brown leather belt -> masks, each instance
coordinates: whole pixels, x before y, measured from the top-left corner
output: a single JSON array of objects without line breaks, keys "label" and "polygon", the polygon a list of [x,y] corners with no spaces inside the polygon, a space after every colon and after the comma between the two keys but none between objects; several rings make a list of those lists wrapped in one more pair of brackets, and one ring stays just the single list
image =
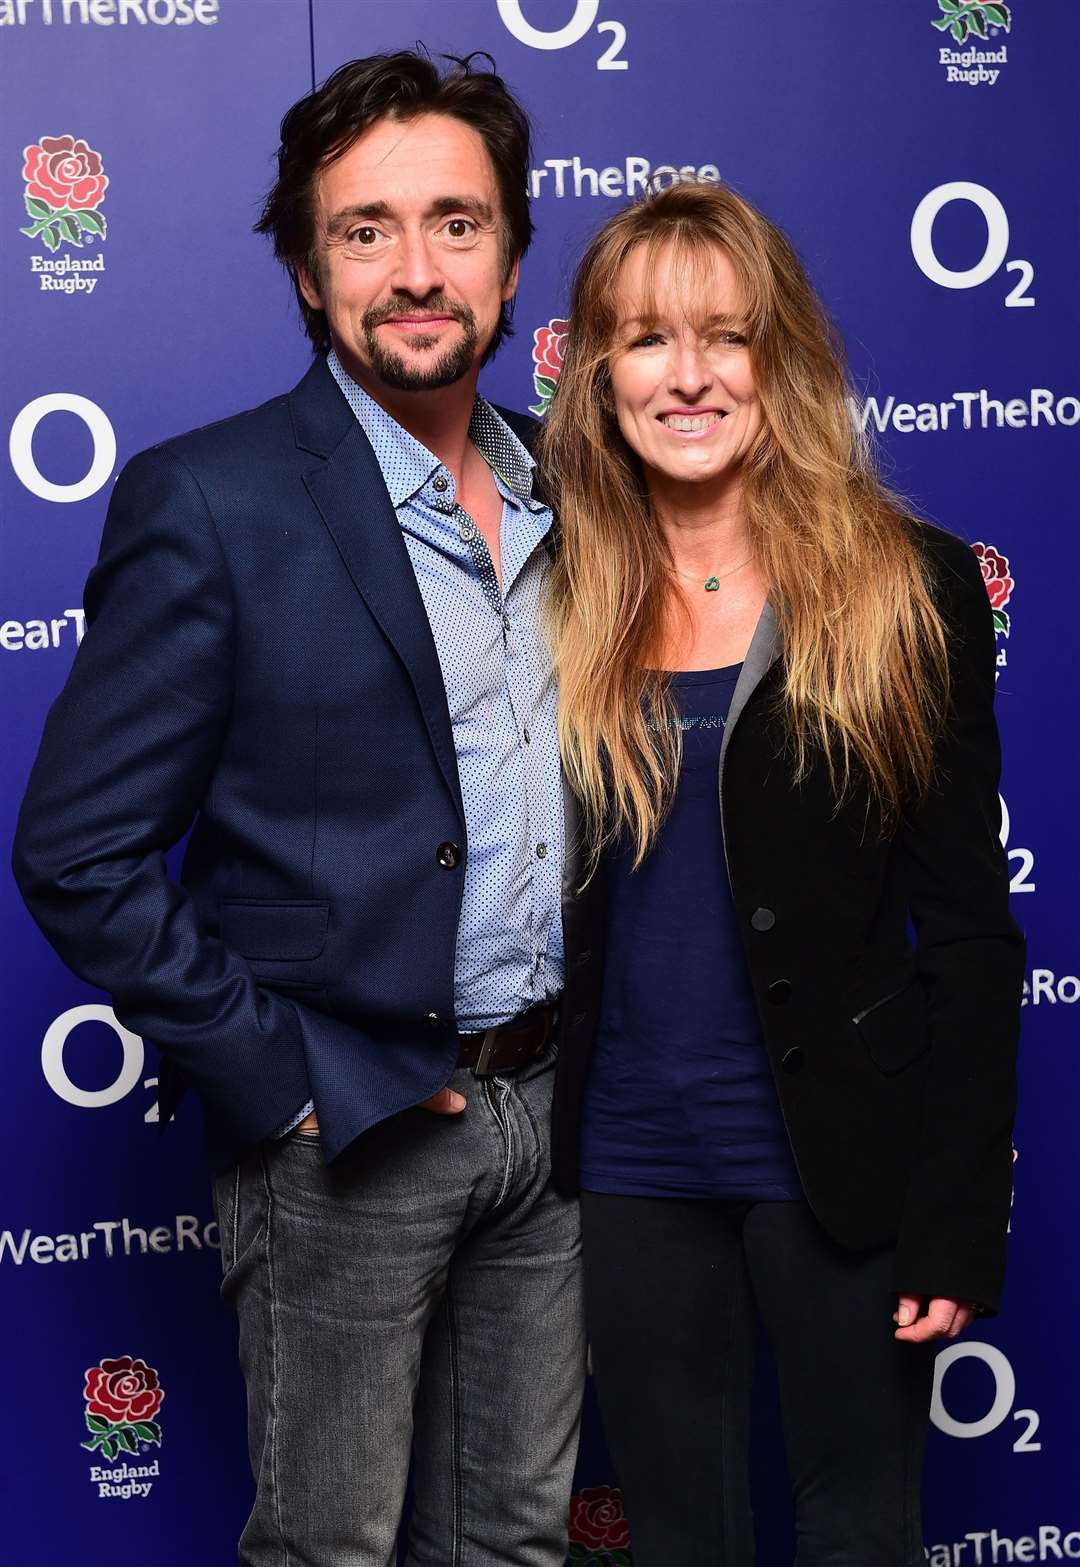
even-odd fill
[{"label": "brown leather belt", "polygon": [[503,1024],[482,1032],[459,1034],[459,1049],[458,1066],[471,1069],[476,1076],[489,1075],[514,1069],[542,1054],[552,1037],[558,1009],[557,1003],[536,1005]]}]

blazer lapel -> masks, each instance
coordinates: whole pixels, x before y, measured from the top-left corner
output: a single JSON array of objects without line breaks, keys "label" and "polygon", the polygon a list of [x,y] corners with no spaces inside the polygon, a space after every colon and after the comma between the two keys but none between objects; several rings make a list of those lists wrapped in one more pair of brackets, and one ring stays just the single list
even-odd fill
[{"label": "blazer lapel", "polygon": [[416,692],[435,755],[463,823],[464,815],[452,728],[440,663],[425,608],[399,522],[371,445],[321,359],[294,391],[291,400],[297,445],[325,459],[304,476],[304,484],[336,545],[356,589],[406,667]]},{"label": "blazer lapel", "polygon": [[733,693],[720,751],[719,776],[722,785],[726,754],[736,725],[749,699],[781,652],[781,642],[778,622],[772,606],[766,600]]}]

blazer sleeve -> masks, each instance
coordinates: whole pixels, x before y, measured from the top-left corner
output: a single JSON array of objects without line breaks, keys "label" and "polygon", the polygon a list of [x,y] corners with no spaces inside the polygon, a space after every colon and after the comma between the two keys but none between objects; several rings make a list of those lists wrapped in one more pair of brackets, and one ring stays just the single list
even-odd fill
[{"label": "blazer sleeve", "polygon": [[189,894],[167,876],[164,852],[184,835],[209,788],[231,709],[234,609],[228,569],[208,507],[194,475],[176,455],[159,447],[134,459],[120,475],[110,504],[99,558],[85,589],[87,629],[66,685],[50,711],[19,818],[12,861],[16,879],[34,919],[73,972],[109,993],[120,1022],[154,1042],[193,1082],[236,1138],[248,1143],[267,1135],[310,1097],[299,1022],[291,1003],[259,988],[245,959],[203,930]]},{"label": "blazer sleeve", "polygon": [[951,704],[938,757],[937,776],[926,801],[906,822],[900,837],[911,917],[916,933],[916,960],[925,995],[931,1050],[923,1129],[902,1218],[896,1262],[896,1285],[902,1292],[972,1301],[988,1312],[996,1311],[1002,1284],[1012,1181],[1012,1129],[1025,941],[1009,912],[1007,859],[1000,840],[999,743],[993,709],[996,659],[992,612],[975,556],[964,546],[950,539],[941,559],[942,601],[950,636]]}]

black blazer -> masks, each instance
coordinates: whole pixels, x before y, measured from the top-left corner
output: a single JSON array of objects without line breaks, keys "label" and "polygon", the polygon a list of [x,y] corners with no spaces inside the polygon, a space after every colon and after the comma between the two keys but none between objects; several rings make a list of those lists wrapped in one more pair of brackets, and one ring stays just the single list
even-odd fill
[{"label": "black blazer", "polygon": [[[939,530],[919,525],[950,633],[952,712],[939,748],[937,781],[927,800],[888,837],[873,828],[865,794],[857,789],[838,811],[822,757],[796,785],[780,707],[782,672],[775,615],[766,606],[735,691],[721,754],[719,786],[731,885],[773,1075],[807,1200],[826,1231],[847,1248],[897,1247],[895,1286],[910,1293],[966,1299],[995,1311],[1002,1283],[1011,1187],[1011,1143],[1024,943],[1009,913],[1007,864],[999,833],[999,744],[993,712],[995,648],[992,614],[976,559],[966,545]],[[565,1193],[576,1191],[580,1112],[600,1007],[606,914],[602,871],[564,907],[568,968],[554,1118],[554,1179]]]}]

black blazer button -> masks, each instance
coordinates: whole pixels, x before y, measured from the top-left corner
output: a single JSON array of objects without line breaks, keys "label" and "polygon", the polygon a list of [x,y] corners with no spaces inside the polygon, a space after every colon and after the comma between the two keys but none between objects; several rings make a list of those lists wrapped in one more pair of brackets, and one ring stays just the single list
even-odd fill
[{"label": "black blazer button", "polygon": [[800,1047],[794,1046],[787,1051],[781,1058],[781,1066],[788,1074],[796,1074],[801,1070],[804,1064],[804,1053]]},{"label": "black blazer button", "polygon": [[775,1005],[782,1005],[788,1002],[792,993],[792,986],[790,981],[786,979],[778,979],[768,986],[766,993],[768,1000]]},{"label": "black blazer button", "polygon": [[760,906],[751,916],[751,924],[753,929],[762,932],[772,929],[775,924],[775,915],[772,910]]},{"label": "black blazer button", "polygon": [[443,868],[452,869],[459,864],[461,857],[461,849],[456,843],[448,841],[440,844],[436,852],[437,861]]},{"label": "black blazer button", "polygon": [[591,949],[585,949],[577,955],[575,962],[575,967],[582,968],[588,964],[592,957],[592,953]]}]

